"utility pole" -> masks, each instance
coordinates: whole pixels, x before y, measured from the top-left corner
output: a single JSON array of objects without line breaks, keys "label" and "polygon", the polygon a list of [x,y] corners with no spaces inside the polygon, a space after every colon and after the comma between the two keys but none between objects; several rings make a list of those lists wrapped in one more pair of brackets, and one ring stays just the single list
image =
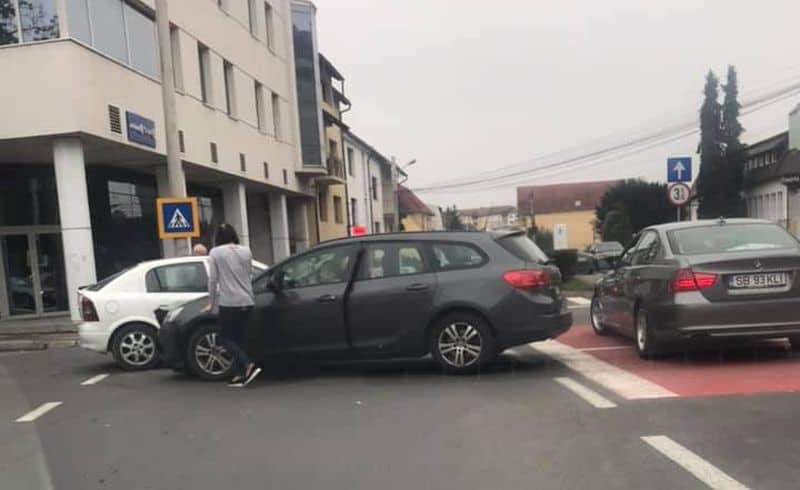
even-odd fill
[{"label": "utility pole", "polygon": [[[179,154],[175,86],[167,0],[155,0],[155,12],[158,44],[159,48],[161,71],[161,82],[165,131],[165,139],[169,196],[161,197],[186,197],[186,183],[181,160]],[[189,239],[168,239],[163,241],[164,253],[167,257],[189,255]]]}]

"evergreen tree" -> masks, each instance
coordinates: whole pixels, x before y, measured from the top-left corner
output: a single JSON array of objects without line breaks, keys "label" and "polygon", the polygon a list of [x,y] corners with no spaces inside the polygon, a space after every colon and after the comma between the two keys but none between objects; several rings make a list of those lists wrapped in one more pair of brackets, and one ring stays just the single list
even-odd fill
[{"label": "evergreen tree", "polygon": [[633,228],[630,222],[630,218],[624,210],[616,209],[611,209],[606,215],[602,231],[602,237],[604,241],[616,241],[626,246],[631,240],[633,235]]},{"label": "evergreen tree", "polygon": [[745,214],[741,194],[743,183],[743,175],[746,147],[740,142],[740,137],[744,130],[739,121],[739,116],[741,107],[738,101],[738,79],[735,67],[729,65],[727,75],[727,82],[723,87],[725,94],[722,110],[722,139],[725,164],[725,168],[728,174],[728,181],[726,198],[731,210],[725,215],[729,216],[740,216]]},{"label": "evergreen tree", "polygon": [[721,140],[721,107],[718,101],[719,91],[719,80],[713,72],[709,71],[706,77],[704,92],[704,101],[700,110],[700,119],[701,139],[698,149],[701,161],[696,186],[699,199],[698,213],[700,217],[711,218],[725,215],[727,211],[726,198],[728,180],[723,159]]},{"label": "evergreen tree", "polygon": [[447,207],[442,213],[443,221],[443,225],[446,231],[464,231],[466,226],[461,222],[459,213],[456,206],[454,205],[451,207]]}]

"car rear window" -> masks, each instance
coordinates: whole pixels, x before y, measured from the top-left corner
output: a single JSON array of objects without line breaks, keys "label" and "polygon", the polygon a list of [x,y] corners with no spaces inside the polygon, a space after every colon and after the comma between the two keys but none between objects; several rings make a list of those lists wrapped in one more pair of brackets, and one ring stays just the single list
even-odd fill
[{"label": "car rear window", "polygon": [[596,248],[597,252],[621,252],[625,249],[620,243],[616,242],[603,242],[598,244]]},{"label": "car rear window", "polygon": [[689,255],[788,248],[797,248],[800,243],[790,234],[782,228],[776,225],[763,223],[765,224],[730,224],[696,227],[674,230],[667,233],[674,254]]},{"label": "car rear window", "polygon": [[545,263],[549,260],[546,254],[529,238],[524,234],[516,234],[504,237],[497,240],[498,244],[514,256],[526,262],[541,263]]},{"label": "car rear window", "polygon": [[488,261],[485,254],[476,247],[470,244],[462,243],[433,243],[432,248],[436,268],[441,271],[451,270],[466,269],[480,267]]}]

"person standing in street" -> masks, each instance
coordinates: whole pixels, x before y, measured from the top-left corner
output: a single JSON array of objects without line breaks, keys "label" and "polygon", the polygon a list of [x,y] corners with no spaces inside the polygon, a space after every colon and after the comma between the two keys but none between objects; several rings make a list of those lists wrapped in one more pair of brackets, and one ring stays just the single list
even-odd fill
[{"label": "person standing in street", "polygon": [[208,251],[206,246],[200,242],[193,246],[192,253],[195,256],[206,256],[208,255]]},{"label": "person standing in street", "polygon": [[254,297],[252,289],[252,253],[247,247],[241,246],[235,229],[230,224],[221,224],[215,234],[215,245],[210,252],[208,261],[209,269],[208,284],[209,302],[205,309],[209,311],[219,307],[219,321],[221,329],[221,345],[231,354],[233,378],[228,386],[235,387],[245,387],[257,377],[261,369],[254,364],[243,347],[250,313],[254,304]]}]

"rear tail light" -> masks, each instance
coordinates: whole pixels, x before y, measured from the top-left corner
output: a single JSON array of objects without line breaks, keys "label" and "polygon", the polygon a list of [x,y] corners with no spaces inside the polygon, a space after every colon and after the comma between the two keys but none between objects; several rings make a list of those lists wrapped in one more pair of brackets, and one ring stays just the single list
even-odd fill
[{"label": "rear tail light", "polygon": [[520,289],[534,289],[543,288],[549,286],[551,281],[550,275],[546,272],[541,270],[515,270],[504,273],[503,278],[506,283],[515,288]]},{"label": "rear tail light", "polygon": [[672,292],[683,292],[704,290],[710,288],[715,284],[719,275],[711,273],[696,273],[689,269],[680,269],[676,273],[671,286]]},{"label": "rear tail light", "polygon": [[94,304],[90,299],[85,296],[81,295],[79,301],[81,316],[83,321],[92,322],[100,321]]}]

